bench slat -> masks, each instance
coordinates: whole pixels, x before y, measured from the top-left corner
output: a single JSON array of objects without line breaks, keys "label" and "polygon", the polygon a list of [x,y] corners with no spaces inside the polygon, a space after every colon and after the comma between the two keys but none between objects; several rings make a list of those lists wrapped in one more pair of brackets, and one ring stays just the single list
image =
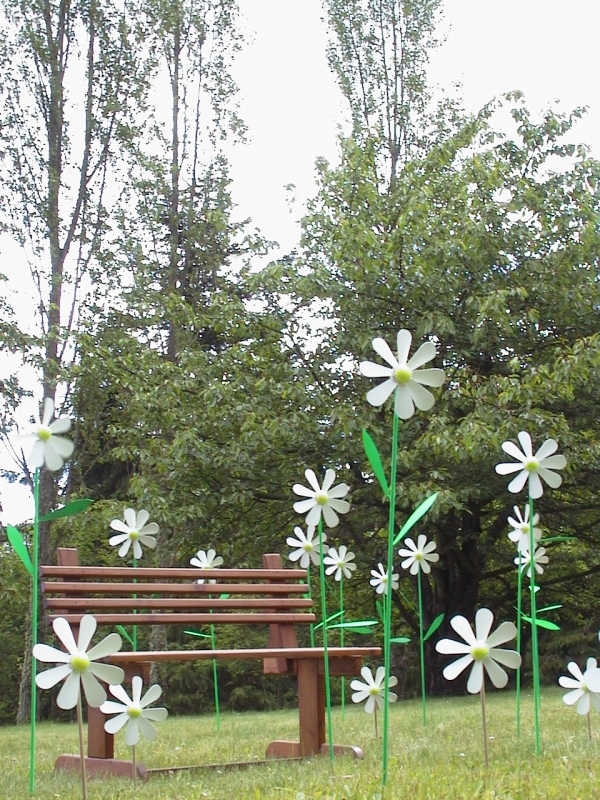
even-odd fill
[{"label": "bench slat", "polygon": [[308,591],[308,584],[229,584],[223,583],[211,584],[147,583],[122,583],[45,581],[41,583],[42,591],[46,594],[142,594],[210,594],[214,595],[223,593],[236,594],[299,594],[305,595]]},{"label": "bench slat", "polygon": [[63,609],[67,611],[74,611],[80,609],[88,613],[93,609],[110,609],[116,611],[130,609],[211,609],[215,610],[220,609],[284,608],[288,609],[299,608],[311,608],[313,604],[309,598],[239,598],[235,599],[159,598],[133,598],[129,597],[91,598],[68,598],[47,598],[44,604],[47,609]]},{"label": "bench slat", "polygon": [[148,579],[181,580],[186,579],[245,580],[255,580],[259,581],[276,580],[281,581],[306,579],[306,570],[284,569],[223,569],[175,568],[111,567],[75,567],[49,566],[43,565],[40,570],[42,577],[65,578],[82,578]]},{"label": "bench slat", "polygon": [[[269,658],[281,658],[294,660],[305,659],[324,658],[324,648],[276,648],[225,650],[144,651],[130,652],[121,652],[110,656],[110,663],[118,664],[154,661],[173,661],[210,660],[214,658],[222,660]],[[336,647],[328,649],[328,655],[330,659],[343,658],[354,658],[377,657],[381,655],[381,647]]]},{"label": "bench slat", "polygon": [[[94,614],[98,625],[159,625],[184,624],[304,624],[317,622],[314,613],[217,613],[213,614],[205,613],[163,613],[158,612],[142,614]],[[83,614],[57,614],[48,616],[49,623],[62,616],[72,625],[79,625]]]}]

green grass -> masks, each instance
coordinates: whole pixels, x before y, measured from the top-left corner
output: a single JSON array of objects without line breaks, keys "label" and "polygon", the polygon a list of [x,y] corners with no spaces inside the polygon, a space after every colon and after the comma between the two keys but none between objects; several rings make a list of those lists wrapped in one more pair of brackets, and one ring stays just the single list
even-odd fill
[{"label": "green grass", "polygon": [[[600,746],[600,716],[592,717],[593,741],[589,743],[586,720],[562,704],[562,691],[550,689],[542,693],[542,755],[534,755],[532,697],[522,697],[522,739],[515,737],[515,699],[512,693],[488,694],[489,776],[484,771],[479,696],[428,701],[428,727],[422,728],[420,700],[403,702],[392,706],[390,718],[390,775],[386,798],[457,800],[464,798],[585,800],[600,797],[598,754]],[[363,747],[366,759],[337,758],[332,768],[327,757],[295,762],[275,762],[246,769],[212,769],[153,776],[136,787],[127,779],[97,779],[88,781],[88,800],[183,800],[255,798],[291,800],[379,798],[381,739],[374,739],[373,717],[358,707],[349,707],[343,724],[339,708],[333,711],[334,741]],[[270,739],[297,739],[297,711],[222,714],[222,734],[217,736],[214,716],[171,718],[161,724],[157,741],[138,745],[138,760],[151,768],[262,758]],[[77,774],[53,774],[53,761],[62,752],[78,753],[77,725],[46,723],[38,726],[37,744],[36,797],[45,800],[80,798],[81,788]],[[0,799],[28,798],[28,728],[0,728]],[[117,738],[117,757],[129,758],[130,752],[122,743],[122,736]]]}]

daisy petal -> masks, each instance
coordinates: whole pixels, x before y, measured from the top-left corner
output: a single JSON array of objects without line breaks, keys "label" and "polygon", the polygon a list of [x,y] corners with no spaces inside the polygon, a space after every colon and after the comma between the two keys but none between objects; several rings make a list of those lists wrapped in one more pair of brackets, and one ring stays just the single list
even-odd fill
[{"label": "daisy petal", "polygon": [[370,361],[365,361],[360,363],[359,370],[362,375],[366,377],[375,378],[390,377],[393,373],[393,369]]},{"label": "daisy petal", "polygon": [[54,413],[55,406],[53,401],[51,397],[46,397],[44,400],[42,416],[41,420],[41,424],[46,427],[49,426],[50,421]]},{"label": "daisy petal", "polygon": [[405,420],[410,418],[414,415],[415,408],[412,396],[410,391],[408,385],[398,385],[395,398],[395,414],[401,419]]},{"label": "daisy petal", "polygon": [[366,395],[366,399],[368,403],[375,407],[378,407],[384,404],[397,386],[396,382],[389,377],[387,380],[371,389]]},{"label": "daisy petal", "polygon": [[144,697],[141,701],[134,698],[134,702],[139,702],[141,707],[144,708],[149,705],[157,701],[160,697],[162,693],[162,689],[158,684],[154,684],[149,688]]},{"label": "daisy petal", "polygon": [[61,417],[55,420],[48,426],[53,436],[54,435],[68,432],[71,427],[71,422],[70,418],[66,417]]},{"label": "daisy petal", "polygon": [[486,641],[492,625],[494,617],[492,611],[486,608],[480,608],[475,615],[475,621],[476,639],[481,642]]},{"label": "daisy petal", "polygon": [[139,741],[139,722],[142,718],[141,717],[135,718],[130,717],[125,731],[124,742],[129,746],[135,746]]},{"label": "daisy petal", "polygon": [[148,719],[144,714],[143,716],[139,717],[138,721],[140,732],[145,739],[149,741],[153,741],[157,735],[157,729]]},{"label": "daisy petal", "polygon": [[577,705],[576,710],[578,714],[585,715],[589,714],[590,708],[590,696],[588,692],[584,692],[583,696],[582,696]]},{"label": "daisy petal", "polygon": [[127,705],[113,701],[107,700],[101,705],[100,709],[102,713],[107,715],[112,714],[122,714],[127,712]]},{"label": "daisy petal", "polygon": [[585,694],[581,688],[578,688],[573,691],[569,692],[563,696],[563,702],[568,705],[573,705]]},{"label": "daisy petal", "polygon": [[70,655],[58,649],[45,644],[37,643],[33,649],[33,656],[39,661],[47,663],[68,663],[70,660]]},{"label": "daisy petal", "polygon": [[34,468],[39,468],[43,467],[44,463],[44,455],[45,451],[44,444],[41,440],[36,441],[29,457],[27,460],[30,466]]},{"label": "daisy petal", "polygon": [[303,514],[308,511],[316,505],[316,500],[312,496],[305,500],[298,501],[294,503],[293,508],[297,513]]},{"label": "daisy petal", "polygon": [[343,514],[347,513],[350,509],[350,503],[344,500],[331,499],[328,504],[330,507],[339,513]]},{"label": "daisy petal", "polygon": [[80,684],[79,673],[72,672],[67,678],[60,691],[57,698],[57,705],[64,710],[72,709],[77,705],[80,689]]},{"label": "daisy petal", "polygon": [[515,444],[511,441],[504,441],[501,446],[503,451],[523,464],[524,459],[524,455]]},{"label": "daisy petal", "polygon": [[549,487],[556,489],[559,488],[562,483],[562,476],[541,466],[540,466],[538,470],[539,476],[547,483]]},{"label": "daisy petal", "polygon": [[134,526],[136,530],[140,531],[144,526],[147,522],[149,518],[149,513],[146,509],[142,509],[137,513],[135,526]]},{"label": "daisy petal", "polygon": [[501,463],[495,466],[496,473],[501,475],[505,475],[513,473],[523,469],[522,463]]},{"label": "daisy petal", "polygon": [[504,669],[491,658],[484,659],[483,664],[493,684],[496,688],[504,688],[508,682],[508,675]]},{"label": "daisy petal", "polygon": [[521,665],[521,658],[520,654],[513,650],[508,650],[493,648],[491,648],[489,652],[489,657],[495,660],[499,663],[512,669],[518,669]]},{"label": "daisy petal", "polygon": [[408,383],[408,389],[415,404],[419,410],[424,411],[430,410],[434,406],[435,398],[431,392],[419,383],[418,383],[413,380]]},{"label": "daisy petal", "polygon": [[[397,368],[398,362],[391,349],[385,340],[379,337],[373,339],[372,344],[374,350],[393,369]],[[410,338],[407,346],[410,348]],[[408,351],[407,349],[406,355],[408,355]]]},{"label": "daisy petal", "polygon": [[567,664],[567,668],[575,677],[580,683],[583,682],[583,674],[580,668],[577,663],[572,661]]},{"label": "daisy petal", "polygon": [[342,483],[330,489],[323,489],[328,492],[329,499],[343,498],[348,494],[349,490],[349,486],[345,483]]},{"label": "daisy petal", "polygon": [[530,496],[534,499],[539,499],[543,494],[543,488],[542,483],[539,476],[537,472],[529,473],[529,492]]},{"label": "daisy petal", "polygon": [[92,662],[88,668],[88,672],[97,677],[104,682],[110,685],[115,685],[122,682],[124,679],[124,670],[118,666],[104,663],[98,663]]},{"label": "daisy petal", "polygon": [[109,541],[109,545],[114,546],[120,544],[125,541],[129,539],[129,533],[121,533],[110,537]]},{"label": "daisy petal", "polygon": [[[436,348],[434,344],[430,342],[424,342],[406,364],[411,371],[417,370],[421,366],[432,360],[437,354]],[[423,372],[433,371],[433,370],[427,370]],[[439,370],[441,372],[443,378],[443,372]],[[435,385],[442,385],[440,384],[432,384]]]},{"label": "daisy petal", "polygon": [[295,484],[293,487],[293,492],[298,495],[304,497],[308,497],[313,499],[315,494],[315,490],[308,488],[300,484]]},{"label": "daisy petal", "polygon": [[128,535],[126,539],[123,543],[118,552],[119,557],[123,557],[122,558],[126,556],[130,548],[131,544],[131,540]]},{"label": "daisy petal", "polygon": [[517,633],[515,625],[511,622],[505,621],[487,638],[487,643],[488,647],[493,648],[500,644],[502,644],[515,638]]},{"label": "daisy petal", "polygon": [[[321,517],[322,506],[317,504],[313,504],[313,506],[307,515],[305,521],[307,525],[312,525],[317,526]],[[335,527],[334,525],[329,527]]]},{"label": "daisy petal", "polygon": [[94,708],[97,708],[107,700],[107,696],[105,690],[93,674],[89,668],[87,670],[81,673],[81,680],[88,705]]},{"label": "daisy petal", "polygon": [[136,525],[136,518],[137,516],[135,510],[131,508],[127,508],[124,512],[124,519],[130,530],[135,529]]},{"label": "daisy petal", "polygon": [[566,467],[567,461],[565,457],[561,455],[557,455],[542,459],[539,459],[540,463],[540,467],[553,470],[562,469]]},{"label": "daisy petal", "polygon": [[[398,364],[402,365],[408,365],[408,360],[412,339],[411,333],[407,329],[403,329],[397,332],[397,346]],[[373,341],[373,347],[375,344]]]},{"label": "daisy petal", "polygon": [[480,693],[483,683],[484,676],[483,673],[483,663],[480,661],[475,661],[467,683],[467,691],[472,694]]},{"label": "daisy petal", "polygon": [[[115,734],[123,728],[130,718],[127,712],[121,713],[114,717],[105,721],[104,726],[105,731],[110,734]],[[102,707],[103,708],[109,704],[105,703]],[[103,713],[111,713],[107,711]]]},{"label": "daisy petal", "polygon": [[44,443],[44,456],[46,467],[51,471],[57,471],[61,469],[64,463],[63,459],[54,447],[53,439],[50,439]]},{"label": "daisy petal", "polygon": [[41,689],[49,689],[56,685],[60,681],[72,672],[72,667],[68,664],[61,664],[61,665],[37,674],[35,681],[37,686]]},{"label": "daisy petal", "polygon": [[96,630],[97,624],[95,617],[88,614],[83,616],[80,622],[77,649],[78,651],[83,652],[87,651],[92,638]]},{"label": "daisy petal", "polygon": [[525,485],[527,481],[529,474],[526,470],[522,470],[508,485],[508,490],[513,493],[517,493],[521,491]]},{"label": "daisy petal", "polygon": [[[339,518],[331,506],[331,504],[322,506],[322,511],[325,522],[328,527],[336,527],[339,523]],[[349,507],[349,505],[343,501],[333,501],[339,504],[344,503]]]},{"label": "daisy petal", "polygon": [[69,624],[65,618],[59,617],[53,621],[53,628],[56,634],[71,656],[77,651],[77,647],[70,624]]},{"label": "daisy petal", "polygon": [[529,433],[525,431],[520,431],[518,434],[518,438],[523,450],[523,454],[525,455],[526,459],[531,458],[533,454],[532,447],[532,442],[531,437]]},{"label": "daisy petal", "polygon": [[443,676],[448,680],[453,680],[457,677],[474,661],[470,653],[463,656],[445,667],[443,671]]},{"label": "daisy petal", "polygon": [[159,531],[159,526],[155,523],[151,523],[144,526],[139,529],[140,535],[156,535]]},{"label": "daisy petal", "polygon": [[436,644],[436,648],[437,652],[448,655],[465,654],[470,654],[470,645],[451,639],[441,639]]},{"label": "daisy petal", "polygon": [[[148,536],[140,533],[139,538],[139,542],[147,547],[151,549],[156,549],[156,539],[152,536]],[[217,565],[214,561],[211,567],[216,567]],[[220,563],[223,563],[223,560],[221,559]]]},{"label": "daisy petal", "polygon": [[111,529],[118,531],[122,533],[129,534],[129,527],[124,524],[121,520],[116,519],[111,521],[110,526]]},{"label": "daisy petal", "polygon": [[158,708],[154,709],[145,709],[143,716],[146,719],[157,721],[162,721],[168,717],[168,713],[166,708]]},{"label": "daisy petal", "polygon": [[567,676],[560,676],[558,681],[560,686],[564,688],[572,689],[576,689],[580,688],[580,681],[574,679]]},{"label": "daisy petal", "polygon": [[133,540],[133,555],[136,560],[138,560],[142,558],[143,554],[143,552],[138,539]]},{"label": "daisy petal", "polygon": [[137,675],[132,677],[132,702],[135,704],[139,704],[140,702],[143,685],[143,681],[141,676]]},{"label": "daisy petal", "polygon": [[558,448],[558,443],[553,439],[547,439],[541,446],[535,454],[535,458],[540,461],[550,456],[555,453]]},{"label": "daisy petal", "polygon": [[335,479],[335,471],[331,469],[327,469],[325,475],[322,486],[322,491],[328,493],[331,486],[332,486]]},{"label": "daisy petal", "polygon": [[122,640],[120,635],[116,633],[112,633],[88,651],[87,655],[92,660],[100,659],[118,652],[122,646]]},{"label": "daisy petal", "polygon": [[70,440],[63,437],[53,435],[46,444],[47,448],[50,445],[63,460],[67,460],[72,454],[74,450],[74,443]]},{"label": "daisy petal", "polygon": [[450,622],[451,626],[469,645],[475,644],[476,639],[468,621],[463,615],[457,615],[452,618]]},{"label": "daisy petal", "polygon": [[109,687],[111,694],[122,702],[126,706],[130,704],[130,699],[127,693],[124,688],[121,684],[111,684]]},{"label": "daisy petal", "polygon": [[315,492],[319,492],[321,489],[315,473],[312,469],[305,469],[305,476],[310,485]]}]

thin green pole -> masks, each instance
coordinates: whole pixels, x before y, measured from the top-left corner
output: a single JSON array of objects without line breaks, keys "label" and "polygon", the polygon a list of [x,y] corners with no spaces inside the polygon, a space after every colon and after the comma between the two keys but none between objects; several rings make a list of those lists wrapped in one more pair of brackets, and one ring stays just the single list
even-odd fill
[{"label": "thin green pole", "polygon": [[[307,568],[307,577],[308,589],[307,596],[312,602],[312,594],[310,576],[310,559]],[[315,641],[314,624],[310,622],[310,636],[311,648],[315,648]]]},{"label": "thin green pole", "polygon": [[[344,624],[344,603],[343,580],[343,573],[340,577],[340,587],[339,591],[340,601],[340,622]],[[341,684],[341,697],[342,721],[345,721],[345,679],[342,675]],[[340,627],[340,646],[343,647],[345,643],[344,628]]]},{"label": "thin green pole", "polygon": [[385,669],[384,692],[383,727],[383,750],[382,787],[386,786],[388,774],[388,744],[389,722],[389,688],[391,644],[392,577],[393,573],[393,545],[395,526],[395,515],[398,433],[398,417],[394,409],[393,418],[393,426],[390,481],[390,498],[387,563],[387,585],[384,594],[384,663]]},{"label": "thin green pole", "polygon": [[[516,644],[517,652],[521,655],[521,637],[522,615],[522,566],[521,562],[522,554],[520,549],[519,551],[518,582],[517,611],[517,633]],[[521,683],[521,666],[518,666],[516,674],[516,706],[517,724],[516,726],[517,738],[520,738],[520,705]]]},{"label": "thin green pole", "polygon": [[419,623],[419,633],[421,672],[422,709],[423,725],[426,726],[426,697],[425,674],[425,661],[424,650],[423,627],[422,591],[421,580],[421,569],[419,568],[417,577],[418,589],[418,601]]},{"label": "thin green pole", "polygon": [[[39,561],[39,467],[34,472],[34,510],[33,555],[32,598],[32,647],[37,644],[38,615],[38,585]],[[36,674],[37,664],[36,659],[32,656],[31,672],[30,731],[30,760],[29,791],[30,795],[34,794],[35,772],[35,732],[37,709]]]},{"label": "thin green pole", "polygon": [[530,570],[531,611],[532,627],[532,656],[534,699],[535,731],[536,753],[538,756],[541,751],[540,738],[540,726],[539,722],[540,706],[540,687],[538,643],[537,626],[535,580],[534,553],[535,544],[534,539],[533,519],[534,509],[533,498],[529,495],[529,510]]},{"label": "thin green pole", "polygon": [[[217,732],[220,733],[220,714],[219,695],[218,684],[217,663],[216,659],[213,659],[213,676],[214,690],[216,714],[217,728]],[[215,634],[215,626],[211,623],[210,627],[211,639],[211,647],[213,651],[216,649]]]},{"label": "thin green pole", "polygon": [[334,757],[333,742],[333,733],[331,717],[331,702],[330,679],[328,653],[327,616],[325,590],[326,592],[323,555],[323,540],[322,519],[319,519],[318,528],[319,542],[320,570],[321,607],[323,640],[324,652],[324,672],[327,713],[328,735],[330,762],[333,764]]}]

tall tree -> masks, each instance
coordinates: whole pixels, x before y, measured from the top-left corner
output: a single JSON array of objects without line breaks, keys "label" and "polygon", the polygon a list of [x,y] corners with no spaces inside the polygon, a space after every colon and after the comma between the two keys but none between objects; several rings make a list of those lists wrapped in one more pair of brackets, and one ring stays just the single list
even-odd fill
[{"label": "tall tree", "polygon": [[[62,384],[61,399],[69,393],[69,369],[76,352],[73,334],[84,308],[91,306],[107,287],[105,265],[99,262],[100,244],[109,224],[105,196],[119,194],[119,178],[115,160],[116,146],[131,135],[137,99],[144,87],[143,63],[135,57],[138,34],[135,21],[136,9],[131,5],[120,8],[109,0],[19,2],[3,0],[1,10],[0,61],[3,77],[0,93],[0,205],[2,226],[20,245],[38,294],[35,305],[37,337],[29,358],[39,371],[44,396],[57,400],[57,387]],[[55,498],[55,482],[51,473],[43,470],[40,485],[40,503],[43,514]],[[19,720],[27,719],[29,713],[28,676],[23,675]],[[50,557],[49,527],[43,525],[40,531],[41,558],[47,562]],[[25,461],[20,466],[31,482]]]}]

